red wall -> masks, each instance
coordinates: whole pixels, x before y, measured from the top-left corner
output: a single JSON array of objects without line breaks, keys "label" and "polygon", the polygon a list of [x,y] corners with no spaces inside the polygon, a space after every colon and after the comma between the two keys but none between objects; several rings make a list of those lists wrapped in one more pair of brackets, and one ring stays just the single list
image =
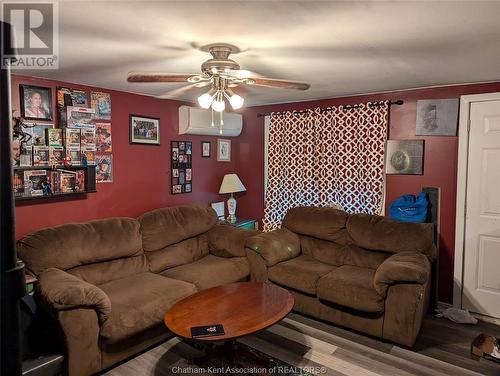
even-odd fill
[{"label": "red wall", "polygon": [[[161,207],[193,202],[198,202],[206,205],[210,202],[228,199],[217,194],[224,174],[234,172],[234,149],[232,153],[232,162],[216,162],[216,137],[198,136],[181,136],[177,134],[178,124],[178,108],[182,103],[177,101],[156,99],[151,97],[109,90],[21,76],[13,76],[12,83],[13,94],[12,101],[13,107],[19,110],[19,84],[23,83],[49,87],[53,87],[53,110],[55,114],[55,86],[64,86],[87,91],[94,90],[111,93],[112,109],[112,133],[114,170],[113,175],[113,183],[105,183],[97,184],[98,193],[88,194],[86,198],[81,199],[32,204],[23,204],[16,207],[16,234],[18,238],[36,229],[71,222],[86,221],[92,219],[114,216],[126,216],[135,217],[149,210]],[[193,142],[193,192],[188,194],[170,195],[170,170],[169,147],[171,140],[185,140]],[[160,118],[160,128],[161,146],[129,145],[129,113]],[[201,158],[201,140],[210,140],[212,144],[212,158]]]},{"label": "red wall", "polygon": [[500,91],[500,82],[484,84],[467,85],[411,90],[314,101],[263,106],[248,108],[244,114],[244,127],[242,136],[238,138],[237,172],[247,188],[247,192],[238,200],[238,214],[253,218],[262,218],[264,201],[263,178],[264,134],[263,130],[264,118],[258,118],[256,113],[267,113],[273,111],[298,110],[308,108],[344,105],[370,101],[403,99],[405,103],[401,106],[391,106],[389,139],[425,139],[424,174],[420,176],[388,175],[386,199],[387,206],[397,197],[406,193],[418,194],[423,186],[441,187],[441,217],[439,289],[439,300],[452,303],[454,251],[456,190],[458,137],[433,136],[429,137],[415,136],[416,108],[416,100],[421,99],[456,98],[462,95]]},{"label": "red wall", "polygon": [[[16,208],[16,232],[17,238],[38,228],[65,223],[114,216],[129,216],[134,217],[155,208],[192,202],[207,203],[227,199],[217,193],[223,174],[236,171],[248,190],[238,195],[238,217],[262,219],[264,198],[263,183],[263,158],[264,154],[263,131],[264,118],[258,118],[256,113],[353,104],[359,102],[402,99],[405,103],[401,106],[393,106],[391,110],[389,137],[393,139],[425,139],[424,176],[387,176],[387,204],[403,193],[418,193],[423,186],[441,187],[441,225],[440,250],[439,299],[446,302],[452,302],[455,223],[455,210],[458,137],[415,137],[416,101],[420,99],[457,98],[462,95],[500,91],[500,83],[455,86],[413,90],[304,102],[263,106],[247,108],[244,112],[244,126],[242,136],[232,139],[232,163],[216,162],[216,137],[177,135],[179,102],[103,89],[20,76],[13,76],[13,107],[19,108],[18,83],[25,83],[53,87],[53,107],[55,111],[55,86],[64,86],[86,90],[99,90],[111,93],[114,171],[114,183],[97,184],[98,193],[90,194],[84,199],[61,201],[39,204],[24,204]],[[169,144],[170,140],[184,140],[193,141],[193,193],[174,196],[170,194],[170,177]],[[129,113],[160,118],[161,134],[161,146],[129,145]],[[200,140],[212,140],[212,158],[200,158]]]}]

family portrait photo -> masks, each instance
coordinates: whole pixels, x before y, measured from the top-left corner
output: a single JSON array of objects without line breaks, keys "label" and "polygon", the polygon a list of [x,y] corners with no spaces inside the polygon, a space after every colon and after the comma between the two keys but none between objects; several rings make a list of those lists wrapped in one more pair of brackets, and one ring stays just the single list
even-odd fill
[{"label": "family portrait photo", "polygon": [[142,117],[143,116],[130,115],[130,144],[141,144],[160,145],[160,137],[159,120],[158,118]]},{"label": "family portrait photo", "polygon": [[20,85],[21,115],[24,119],[35,120],[45,120],[49,121],[52,120],[52,89],[47,87],[43,87],[28,85]]}]

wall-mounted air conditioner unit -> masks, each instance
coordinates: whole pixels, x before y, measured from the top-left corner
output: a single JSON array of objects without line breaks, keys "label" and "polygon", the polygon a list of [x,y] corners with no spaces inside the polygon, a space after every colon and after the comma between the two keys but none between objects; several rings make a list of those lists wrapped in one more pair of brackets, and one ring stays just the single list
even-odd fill
[{"label": "wall-mounted air conditioner unit", "polygon": [[[221,136],[219,129],[220,115],[216,111],[214,114],[214,128],[211,124],[212,120],[211,114],[211,110],[207,110],[194,107],[182,106],[179,109],[179,134],[187,134]],[[223,119],[222,136],[229,137],[239,136],[242,130],[242,114],[223,112]]]}]

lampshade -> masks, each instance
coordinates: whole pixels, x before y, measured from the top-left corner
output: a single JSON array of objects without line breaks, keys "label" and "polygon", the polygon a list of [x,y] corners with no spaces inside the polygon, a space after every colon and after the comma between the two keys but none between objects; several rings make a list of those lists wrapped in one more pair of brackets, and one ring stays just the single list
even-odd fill
[{"label": "lampshade", "polygon": [[226,174],[223,179],[219,192],[219,194],[223,194],[230,193],[246,191],[246,189],[241,181],[237,175],[238,174]]}]

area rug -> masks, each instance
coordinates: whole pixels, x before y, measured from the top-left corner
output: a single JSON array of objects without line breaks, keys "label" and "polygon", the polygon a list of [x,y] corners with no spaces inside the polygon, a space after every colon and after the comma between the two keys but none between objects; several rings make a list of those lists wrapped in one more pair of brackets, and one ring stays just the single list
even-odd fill
[{"label": "area rug", "polygon": [[[297,367],[276,358],[272,357],[245,344],[239,343],[234,353],[234,358],[230,365],[223,356],[212,357],[208,360],[203,357],[197,359],[197,355],[193,356],[192,349],[187,350],[185,346],[191,346],[181,341],[169,351],[175,352],[182,357],[179,360],[169,365],[168,369],[165,371],[166,364],[154,374],[157,375],[171,375],[175,374],[192,375],[236,375],[249,376],[258,375],[269,376],[273,375],[282,376],[312,376],[312,373],[307,372],[308,368]],[[309,369],[314,372],[321,370]],[[168,363],[167,359],[164,363]]]}]

